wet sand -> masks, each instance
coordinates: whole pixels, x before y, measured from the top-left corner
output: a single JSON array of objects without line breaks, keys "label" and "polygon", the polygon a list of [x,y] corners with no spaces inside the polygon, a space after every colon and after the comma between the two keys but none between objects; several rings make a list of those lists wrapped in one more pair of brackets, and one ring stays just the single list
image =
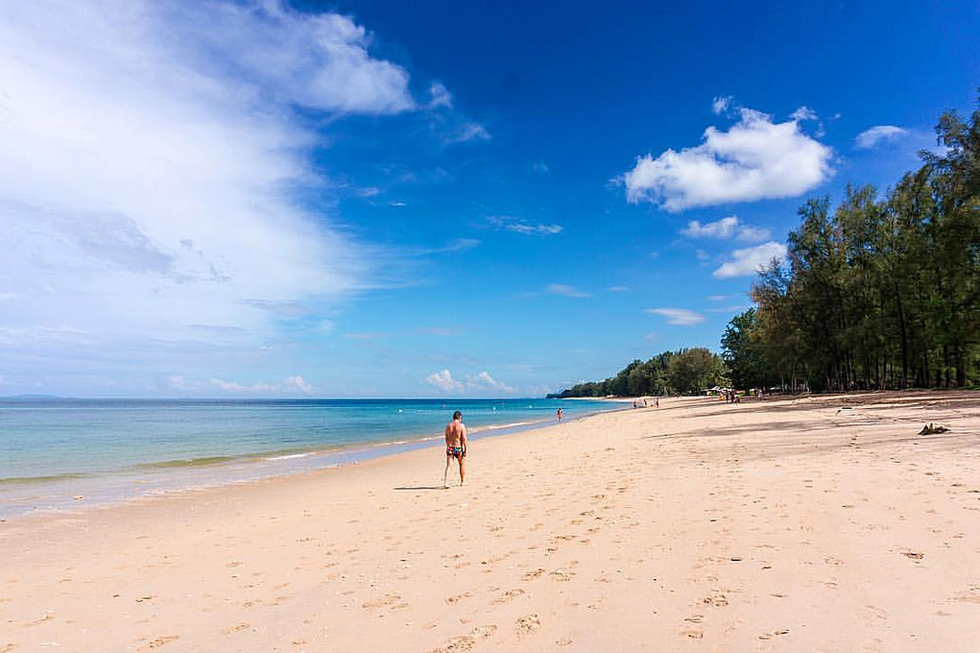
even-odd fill
[{"label": "wet sand", "polygon": [[[668,399],[658,407],[610,413],[534,431],[478,440],[471,448],[467,486],[441,489],[444,458],[438,446],[343,468],[143,500],[108,508],[16,519],[0,524],[0,653],[16,651],[443,651],[975,651],[980,635],[980,393],[918,392],[749,400],[734,406],[712,399]],[[946,434],[916,435],[929,422],[950,427]]]}]

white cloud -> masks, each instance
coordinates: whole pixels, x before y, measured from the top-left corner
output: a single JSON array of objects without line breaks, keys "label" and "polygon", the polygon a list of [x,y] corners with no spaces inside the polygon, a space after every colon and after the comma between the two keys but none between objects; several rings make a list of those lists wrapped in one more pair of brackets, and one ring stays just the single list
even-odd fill
[{"label": "white cloud", "polygon": [[702,323],[706,320],[702,315],[692,310],[676,308],[656,308],[654,309],[645,309],[645,313],[659,315],[667,319],[668,324],[686,326],[690,326]]},{"label": "white cloud", "polygon": [[443,142],[448,145],[449,144],[463,143],[472,141],[485,140],[490,140],[491,136],[483,126],[474,122],[466,122],[454,130],[446,134],[443,138]]},{"label": "white cloud", "polygon": [[891,125],[873,126],[872,127],[858,135],[855,140],[855,147],[862,149],[870,149],[882,142],[896,139],[908,133],[906,129]]},{"label": "white cloud", "polygon": [[726,239],[734,237],[740,240],[763,240],[769,237],[770,233],[767,229],[754,227],[747,225],[736,216],[729,216],[703,225],[697,220],[690,221],[686,229],[681,230],[681,234],[694,238],[705,238]]},{"label": "white cloud", "polygon": [[727,278],[753,275],[766,267],[773,258],[780,259],[785,258],[787,251],[786,245],[771,241],[755,247],[735,250],[732,254],[734,260],[727,262],[714,271],[712,275],[718,278]]},{"label": "white cloud", "polygon": [[244,385],[237,382],[223,380],[216,378],[212,378],[208,380],[212,386],[226,392],[241,394],[269,394],[274,393],[278,390],[276,386],[264,383],[259,383],[251,385]]},{"label": "white cloud", "polygon": [[424,379],[426,383],[443,392],[460,392],[465,389],[462,383],[454,379],[447,368],[441,371],[433,373]]},{"label": "white cloud", "polygon": [[802,132],[796,120],[773,124],[770,115],[744,108],[739,110],[740,119],[727,133],[710,126],[705,130],[702,144],[676,152],[670,148],[655,158],[650,154],[638,158],[636,166],[623,176],[628,201],[634,203],[645,201],[655,203],[670,211],[730,202],[743,202],[797,196],[815,187],[830,177],[832,150]]},{"label": "white cloud", "polygon": [[431,98],[429,105],[430,108],[434,108],[443,107],[452,108],[453,104],[452,95],[442,83],[437,82],[433,82],[430,86],[429,90]]},{"label": "white cloud", "polygon": [[563,227],[556,224],[531,224],[511,216],[492,216],[488,218],[488,222],[497,229],[501,229],[525,235],[555,235],[563,231]]},{"label": "white cloud", "polygon": [[733,96],[720,96],[714,98],[712,104],[712,111],[717,115],[724,113],[731,105],[733,100]]},{"label": "white cloud", "polygon": [[305,395],[310,395],[315,394],[316,390],[315,386],[305,381],[302,376],[297,375],[288,377],[284,380],[284,388],[288,391],[298,391]]},{"label": "white cloud", "polygon": [[530,167],[531,171],[537,174],[546,174],[550,173],[550,167],[545,163],[540,161],[533,163]]},{"label": "white cloud", "polygon": [[472,389],[477,390],[489,390],[503,392],[508,394],[515,392],[515,388],[508,385],[495,379],[486,371],[482,371],[475,377],[467,378],[467,386]]},{"label": "white cloud", "polygon": [[546,289],[546,293],[553,294],[574,298],[586,298],[591,297],[591,295],[580,291],[571,286],[560,284],[550,284]]},{"label": "white cloud", "polygon": [[[402,68],[369,55],[370,35],[349,18],[340,15],[299,13],[273,1],[255,4],[223,2],[169,4],[135,0],[46,1],[0,4],[0,191],[0,294],[17,291],[0,316],[0,330],[24,343],[39,342],[53,332],[83,334],[88,359],[108,359],[129,346],[165,358],[178,349],[209,346],[218,333],[224,346],[251,347],[277,335],[277,322],[290,317],[267,308],[294,306],[298,312],[315,311],[371,284],[373,251],[333,228],[323,215],[312,215],[290,199],[290,190],[323,183],[309,162],[319,137],[295,110],[296,105],[334,117],[352,113],[389,114],[416,108],[407,90],[408,74]],[[80,349],[66,345],[56,353],[70,355]],[[231,382],[229,389],[249,389]]]},{"label": "white cloud", "polygon": [[796,121],[813,120],[817,120],[818,117],[816,112],[803,105],[791,114],[792,119]]},{"label": "white cloud", "polygon": [[628,292],[630,289],[626,286],[612,286],[608,288],[609,292],[619,293],[624,292]]}]

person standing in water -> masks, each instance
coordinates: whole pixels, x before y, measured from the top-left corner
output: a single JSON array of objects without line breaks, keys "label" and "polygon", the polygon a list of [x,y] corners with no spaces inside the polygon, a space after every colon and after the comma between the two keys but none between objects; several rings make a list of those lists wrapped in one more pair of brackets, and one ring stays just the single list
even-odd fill
[{"label": "person standing in water", "polygon": [[453,420],[445,427],[446,459],[446,465],[444,475],[444,488],[448,488],[448,472],[453,459],[458,462],[461,487],[465,480],[465,459],[467,452],[467,430],[462,421],[462,413],[458,410],[453,413]]}]

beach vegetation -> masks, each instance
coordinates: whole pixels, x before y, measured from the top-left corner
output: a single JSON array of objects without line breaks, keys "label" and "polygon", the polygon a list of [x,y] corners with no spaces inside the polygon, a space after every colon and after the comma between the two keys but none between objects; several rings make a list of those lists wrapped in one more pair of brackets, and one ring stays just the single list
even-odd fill
[{"label": "beach vegetation", "polygon": [[800,226],[789,234],[787,261],[773,261],[757,278],[751,290],[756,310],[733,317],[722,339],[726,364],[737,387],[768,384],[767,373],[795,386],[800,378],[814,391],[922,387],[964,388],[980,381],[980,109],[966,123],[953,111],[942,116],[936,128],[939,152],[921,152],[922,167],[904,175],[896,186],[881,196],[873,186],[848,187],[845,199],[832,211],[829,197],[810,199],[799,209]]},{"label": "beach vegetation", "polygon": [[703,389],[724,382],[724,363],[720,357],[706,348],[688,348],[674,352],[668,351],[660,353],[646,361],[634,360],[614,376],[598,382],[584,382],[549,397],[563,398],[574,397],[638,396],[657,396],[673,394],[700,394]]}]

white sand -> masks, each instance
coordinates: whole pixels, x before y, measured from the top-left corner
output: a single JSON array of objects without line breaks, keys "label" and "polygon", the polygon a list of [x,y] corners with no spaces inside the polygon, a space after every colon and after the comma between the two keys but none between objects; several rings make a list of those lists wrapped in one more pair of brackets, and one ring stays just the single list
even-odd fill
[{"label": "white sand", "polygon": [[[439,446],[345,468],[62,515],[22,518],[0,524],[0,653],[38,651],[428,651],[977,651],[980,640],[980,393],[880,393],[728,404],[710,399],[673,399],[653,408],[601,415],[551,428],[473,442],[467,487],[440,490],[444,460]],[[916,436],[925,422],[943,423],[949,434]]]}]

